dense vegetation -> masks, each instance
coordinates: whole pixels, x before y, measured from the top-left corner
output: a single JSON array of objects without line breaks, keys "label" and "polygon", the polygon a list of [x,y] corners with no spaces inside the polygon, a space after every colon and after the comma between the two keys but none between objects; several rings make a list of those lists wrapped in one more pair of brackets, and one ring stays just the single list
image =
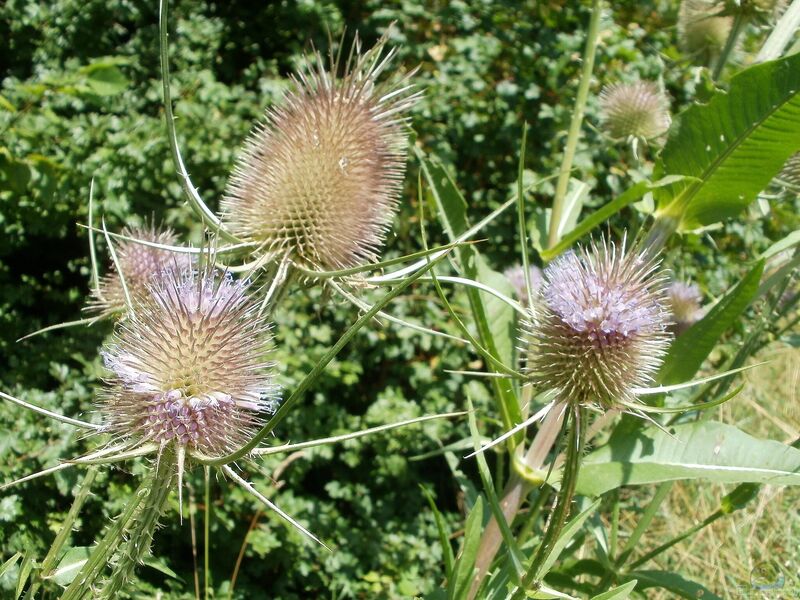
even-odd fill
[{"label": "dense vegetation", "polygon": [[[197,244],[202,228],[183,197],[166,136],[159,66],[158,7],[152,2],[7,0],[0,8],[0,351],[0,390],[64,415],[92,415],[95,391],[106,374],[98,351],[112,330],[111,322],[55,331],[17,343],[20,337],[48,325],[83,318],[91,273],[85,225],[92,179],[95,211],[113,232],[132,224],[163,223]],[[306,54],[356,30],[369,46],[392,25],[389,44],[398,45],[400,70],[420,67],[414,82],[426,92],[411,114],[416,147],[454,176],[473,223],[516,194],[523,123],[529,123],[522,175],[532,256],[540,266],[546,226],[578,85],[590,5],[577,2],[313,2],[237,3],[185,0],[174,3],[170,20],[172,87],[181,149],[194,183],[215,210],[242,141],[265,108],[279,101]],[[334,445],[263,458],[247,474],[274,502],[335,549],[331,552],[310,542],[240,489],[214,477],[210,484],[212,590],[225,598],[236,576],[234,598],[391,598],[435,595],[446,577],[439,525],[450,533],[457,553],[465,520],[482,489],[476,461],[460,459],[473,446],[466,419],[431,421]],[[376,321],[347,345],[275,433],[281,442],[311,440],[420,416],[475,407],[481,433],[489,440],[505,431],[488,380],[447,372],[483,370],[482,358],[461,343]],[[749,20],[730,61],[728,78],[716,83],[708,69],[692,64],[678,46],[677,2],[618,2],[604,10],[584,126],[574,158],[571,191],[585,184],[582,219],[641,181],[661,177],[654,162],[663,140],[634,150],[602,134],[599,92],[605,84],[643,79],[659,81],[669,97],[673,115],[710,98],[755,57],[777,15],[763,13]],[[800,199],[796,187],[772,184],[750,205],[704,230],[672,235],[664,250],[664,263],[677,277],[697,283],[708,301],[722,297],[752,269],[750,261],[800,227]],[[279,384],[290,391],[359,315],[358,309],[312,284],[294,287],[273,317]],[[155,538],[152,555],[129,588],[130,597],[194,598],[194,572],[203,575],[204,471],[198,466],[187,475],[188,506],[201,509],[179,521],[176,494]],[[0,499],[0,563],[19,552],[41,561],[69,511],[83,471],[69,469],[4,490]],[[93,443],[69,427],[8,403],[0,409],[0,484],[87,452]],[[701,374],[728,369],[745,342],[755,351],[777,337],[796,345],[791,309],[773,319],[771,288],[730,318]],[[149,463],[141,461],[101,470],[73,530],[71,548],[88,548],[123,508]],[[652,492],[646,487],[610,491],[547,583],[560,590],[580,574],[580,558],[614,510],[642,512]],[[424,176],[412,150],[402,203],[382,258],[420,251],[418,176]],[[460,336],[431,284],[411,288],[387,309],[394,316]],[[516,215],[512,208],[481,231],[478,249],[495,272],[520,262]],[[655,201],[650,195],[614,214],[602,228],[613,237],[645,231]],[[429,243],[447,242],[447,228],[436,223],[432,186],[426,184]],[[499,494],[510,469],[505,452],[486,453]],[[1,594],[12,594],[23,562],[20,558],[0,580]],[[450,289],[456,312],[470,323],[466,292]],[[700,588],[653,575],[653,581],[677,594]],[[636,431],[644,422],[626,415],[618,431]],[[496,276],[490,283],[510,296],[512,287]],[[786,283],[785,298],[796,300],[796,283]],[[591,586],[612,584],[600,575]]]}]

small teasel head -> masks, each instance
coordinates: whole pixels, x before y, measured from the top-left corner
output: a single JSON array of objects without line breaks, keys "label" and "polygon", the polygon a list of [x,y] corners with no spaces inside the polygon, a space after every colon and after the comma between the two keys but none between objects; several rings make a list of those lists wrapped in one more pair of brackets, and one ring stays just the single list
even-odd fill
[{"label": "small teasel head", "polygon": [[703,311],[700,306],[702,299],[702,295],[698,286],[680,281],[673,281],[667,289],[667,297],[672,313],[672,318],[674,325],[674,329],[676,333],[681,333],[702,317]]},{"label": "small teasel head", "polygon": [[716,0],[682,0],[679,11],[677,27],[680,47],[686,54],[692,56],[700,63],[707,65],[714,61],[724,47],[732,28],[733,20],[730,16],[721,16],[725,9],[724,3]]},{"label": "small teasel head", "polygon": [[135,444],[152,442],[162,450],[173,444],[178,456],[195,454],[213,457],[223,456],[240,447],[249,440],[276,403],[276,387],[273,382],[273,364],[268,360],[269,326],[259,314],[259,305],[248,296],[246,283],[207,268],[203,269],[161,270],[149,283],[147,294],[137,297],[132,316],[118,325],[111,345],[104,352],[105,365],[111,373],[100,405],[105,431]]},{"label": "small teasel head", "polygon": [[611,138],[645,142],[652,142],[663,136],[669,128],[671,121],[668,98],[655,82],[639,81],[634,83],[621,83],[605,86],[600,93],[601,119],[604,130]]},{"label": "small teasel head", "polygon": [[[513,288],[518,300],[527,305],[528,299],[524,269],[523,265],[515,265],[505,270],[504,275]],[[542,270],[538,267],[534,265],[529,265],[529,278],[532,295],[536,296],[543,283],[543,277]]]},{"label": "small teasel head", "polygon": [[604,241],[599,244],[566,253],[552,262],[544,271],[544,283],[526,335],[527,369],[531,382],[541,389],[554,391],[558,400],[574,405],[611,408],[619,402],[628,403],[635,399],[634,389],[649,384],[662,361],[670,340],[669,315],[664,290],[664,278],[659,274],[659,263],[642,252],[626,251],[624,240],[620,246]]},{"label": "small teasel head", "polygon": [[407,137],[405,131],[408,111],[419,97],[409,82],[413,72],[391,83],[379,80],[392,63],[396,50],[385,51],[387,40],[385,35],[373,49],[362,53],[358,37],[344,63],[332,56],[328,64],[316,53],[295,79],[295,89],[285,95],[283,104],[267,111],[265,122],[256,126],[247,140],[230,179],[222,204],[224,224],[239,238],[257,244],[265,252],[284,254],[308,269],[340,269],[375,261],[395,213],[405,172]]},{"label": "small teasel head", "polygon": [[[179,268],[189,264],[188,256],[176,254],[168,250],[128,240],[122,240],[116,247],[117,261],[132,301],[139,299],[148,294],[147,287],[152,277],[165,269]],[[89,311],[105,316],[122,313],[126,310],[126,300],[121,278],[116,266],[112,260],[109,272],[99,280],[97,289],[92,290],[92,295],[87,307]],[[168,246],[176,244],[177,238],[173,230],[156,227],[152,225],[143,227],[125,227],[121,233],[126,237],[146,242]]]}]

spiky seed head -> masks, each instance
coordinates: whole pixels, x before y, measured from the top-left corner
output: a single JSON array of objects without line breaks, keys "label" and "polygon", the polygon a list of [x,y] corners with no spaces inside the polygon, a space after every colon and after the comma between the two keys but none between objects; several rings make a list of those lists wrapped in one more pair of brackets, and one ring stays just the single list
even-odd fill
[{"label": "spiky seed head", "polygon": [[673,281],[667,289],[667,298],[672,314],[672,319],[677,333],[682,332],[702,317],[703,313],[700,304],[702,300],[702,295],[698,286],[694,284],[690,284],[680,281]]},{"label": "spiky seed head", "polygon": [[800,151],[789,158],[784,165],[778,177],[782,180],[794,186],[800,186]]},{"label": "spiky seed head", "polygon": [[[504,275],[512,286],[517,297],[525,305],[528,300],[524,270],[523,265],[515,265],[505,270]],[[529,277],[532,295],[536,296],[543,282],[542,270],[534,265],[529,265]]]},{"label": "spiky seed head", "polygon": [[231,231],[244,240],[257,243],[265,252],[288,253],[293,260],[313,269],[340,269],[374,261],[395,214],[405,171],[406,152],[405,115],[417,100],[418,94],[410,93],[409,73],[394,85],[377,81],[393,60],[396,51],[383,52],[387,40],[385,36],[374,48],[362,54],[357,37],[342,76],[337,78],[338,60],[331,59],[328,69],[319,53],[295,79],[295,90],[286,93],[283,105],[267,111],[265,122],[254,129],[245,144],[229,182],[222,204],[224,222]]},{"label": "spiky seed head", "polygon": [[190,269],[164,270],[150,280],[148,294],[137,297],[132,317],[118,324],[112,344],[104,351],[104,361],[111,374],[100,407],[106,432],[134,442],[154,442],[163,448],[173,443],[179,451],[219,457],[241,447],[261,424],[264,415],[274,407],[276,390],[272,374],[273,365],[267,358],[269,325],[259,314],[259,305],[248,296],[246,283],[207,269],[202,271]]},{"label": "spiky seed head", "polygon": [[[165,269],[180,268],[189,264],[188,255],[179,255],[169,251],[127,240],[121,240],[116,246],[116,254],[120,269],[132,301],[148,294],[147,286],[152,276],[156,275]],[[92,291],[87,310],[105,316],[124,312],[126,308],[126,300],[119,273],[111,260],[109,272],[99,279],[98,288]],[[165,245],[175,245],[177,237],[171,229],[157,227],[152,225],[144,227],[127,227],[122,230],[122,235],[141,241]]]},{"label": "spiky seed head", "polygon": [[719,55],[727,40],[732,27],[733,21],[730,16],[719,16],[724,10],[723,3],[713,0],[683,0],[680,5],[677,28],[680,47],[686,54],[696,58],[699,63],[708,65]]},{"label": "spiky seed head", "polygon": [[656,83],[648,81],[639,81],[634,83],[621,83],[605,86],[600,93],[601,120],[606,133],[614,139],[630,139],[646,141],[655,140],[667,132],[671,122],[669,110],[669,102],[665,94]]},{"label": "spiky seed head", "polygon": [[526,337],[527,367],[530,379],[538,388],[555,391],[558,399],[573,405],[612,407],[618,402],[632,402],[635,398],[634,389],[648,384],[659,367],[670,341],[668,311],[665,306],[663,278],[658,271],[658,262],[635,251],[626,252],[624,240],[620,247],[604,241],[585,250],[569,251],[551,263],[544,271],[545,280],[538,303],[531,312],[531,320]]}]

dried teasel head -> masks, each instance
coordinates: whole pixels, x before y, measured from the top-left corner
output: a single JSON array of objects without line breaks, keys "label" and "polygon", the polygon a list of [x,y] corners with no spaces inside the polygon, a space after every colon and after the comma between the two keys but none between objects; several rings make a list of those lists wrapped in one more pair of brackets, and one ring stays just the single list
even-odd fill
[{"label": "dried teasel head", "polygon": [[118,324],[113,341],[102,355],[110,374],[100,405],[105,430],[115,437],[136,444],[152,443],[162,451],[172,445],[179,457],[194,454],[220,458],[248,442],[274,405],[276,390],[273,380],[273,363],[268,359],[269,325],[259,314],[259,305],[246,294],[248,284],[207,268],[203,269],[161,270],[147,285],[148,293],[136,298],[132,317]]},{"label": "dried teasel head", "polygon": [[395,55],[395,49],[384,52],[387,40],[386,35],[372,49],[363,53],[357,36],[345,63],[331,57],[328,67],[318,53],[295,78],[295,90],[286,94],[283,105],[268,110],[265,121],[252,131],[243,148],[222,202],[223,220],[230,231],[242,239],[257,244],[266,252],[285,253],[293,260],[310,269],[342,269],[374,261],[396,211],[405,170],[407,140],[405,130],[406,114],[419,97],[409,82],[413,71],[393,84],[379,81],[379,77],[389,68]]},{"label": "dried teasel head", "polygon": [[730,16],[720,16],[725,8],[724,3],[714,0],[682,0],[679,11],[677,27],[680,48],[687,54],[695,58],[699,63],[708,65],[718,56],[725,44],[732,28],[733,20]]},{"label": "dried teasel head", "polygon": [[703,313],[700,304],[702,300],[702,295],[698,286],[694,284],[690,284],[680,281],[673,281],[667,289],[667,297],[676,333],[681,333],[702,317]]},{"label": "dried teasel head", "polygon": [[[168,250],[123,239],[116,247],[117,261],[132,302],[148,294],[147,287],[152,277],[167,269],[181,268],[188,265],[190,261],[187,255],[179,255]],[[112,260],[109,273],[100,278],[97,289],[92,290],[91,298],[86,309],[102,316],[108,316],[125,312],[126,308],[126,300],[121,278],[116,266]],[[151,226],[145,227],[125,227],[122,232],[125,237],[166,246],[175,245],[178,239],[172,230]]]},{"label": "dried teasel head", "polygon": [[644,142],[653,141],[664,135],[669,128],[671,121],[668,98],[655,82],[639,81],[634,83],[622,83],[605,86],[600,94],[601,119],[604,130],[611,138],[618,139],[638,140]]},{"label": "dried teasel head", "polygon": [[603,241],[588,248],[568,252],[553,261],[544,271],[545,281],[525,337],[528,375],[532,383],[541,389],[555,391],[557,400],[576,406],[611,408],[619,402],[630,403],[635,399],[634,389],[649,384],[661,363],[671,337],[668,332],[669,316],[664,290],[664,278],[660,275],[658,262],[637,251],[626,251],[624,240],[621,246]]},{"label": "dried teasel head", "polygon": [[[520,301],[525,305],[528,301],[528,296],[524,269],[522,265],[515,265],[505,270],[504,275],[514,290],[515,294]],[[542,271],[538,266],[531,265],[529,268],[529,278],[532,294],[536,296],[543,283],[543,276]]]}]

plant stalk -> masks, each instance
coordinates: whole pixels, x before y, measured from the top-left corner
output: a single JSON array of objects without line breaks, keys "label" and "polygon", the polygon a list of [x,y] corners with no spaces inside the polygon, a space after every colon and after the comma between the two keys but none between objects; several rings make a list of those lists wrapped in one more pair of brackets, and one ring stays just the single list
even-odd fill
[{"label": "plant stalk", "polygon": [[722,51],[715,65],[712,77],[715,82],[719,79],[740,35],[744,28],[746,21],[745,17],[740,13],[736,13],[732,27]]},{"label": "plant stalk", "polygon": [[548,247],[553,247],[558,241],[560,224],[563,217],[564,204],[568,188],[571,171],[583,120],[593,69],[597,45],[602,4],[601,0],[593,0],[585,48],[583,55],[583,62],[580,81],[571,120],[566,144],[560,168],[550,221],[548,240]]}]

